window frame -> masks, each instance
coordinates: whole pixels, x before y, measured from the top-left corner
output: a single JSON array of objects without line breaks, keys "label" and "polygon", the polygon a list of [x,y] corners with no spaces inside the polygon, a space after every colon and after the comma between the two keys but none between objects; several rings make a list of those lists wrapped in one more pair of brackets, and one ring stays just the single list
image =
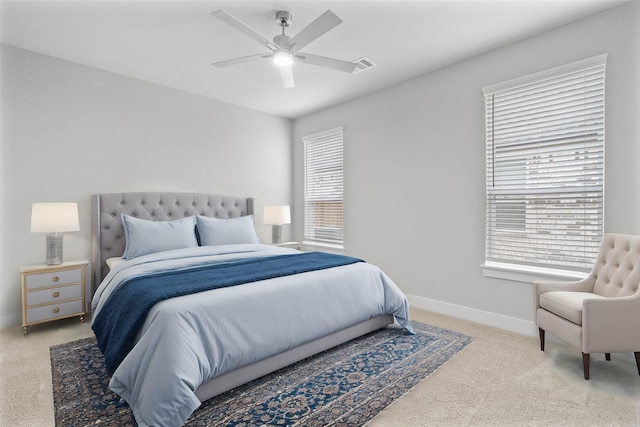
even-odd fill
[{"label": "window frame", "polygon": [[[569,278],[578,279],[586,276],[591,267],[586,264],[587,257],[595,259],[598,244],[604,233],[604,130],[605,104],[604,85],[607,54],[597,56],[494,85],[484,87],[486,130],[486,181],[485,198],[486,206],[485,229],[485,260],[482,266],[485,276],[528,282],[535,280],[540,276],[554,278]],[[567,177],[560,179],[564,174],[553,165],[553,154],[543,154],[536,157],[531,154],[518,154],[517,146],[512,157],[503,156],[503,163],[500,167],[496,166],[495,156],[499,148],[507,147],[496,145],[495,121],[507,108],[496,113],[496,102],[493,96],[505,94],[516,97],[521,92],[522,99],[526,99],[525,91],[532,87],[541,91],[546,87],[550,87],[554,80],[576,73],[588,74],[590,70],[600,69],[601,88],[594,91],[600,96],[597,100],[602,116],[589,116],[589,120],[601,123],[595,132],[597,135],[595,144],[586,130],[580,143],[584,144],[584,161],[581,166],[572,159],[571,168],[588,169],[587,163],[593,161],[590,156],[595,158],[597,167],[601,171],[599,176],[592,178],[597,185],[588,185],[587,177],[582,179],[585,200],[584,203],[598,207],[597,218],[593,220],[597,227],[586,231],[588,218],[583,224],[585,228],[578,231],[588,237],[590,241],[585,243],[585,259],[572,263],[555,260],[550,256],[544,258],[543,249],[534,262],[519,260],[511,254],[504,257],[494,255],[498,252],[493,245],[500,220],[504,226],[503,231],[511,225],[510,234],[523,233],[533,235],[546,232],[537,224],[538,230],[522,229],[523,224],[527,222],[527,210],[528,196],[523,196],[522,189],[527,186],[520,181],[526,182],[531,173],[545,174],[545,178],[552,177],[560,180],[552,191],[561,191],[570,200],[571,191],[569,191],[571,179]],[[567,147],[578,144],[566,137],[560,138],[563,124],[554,126],[558,132],[547,138],[539,137],[538,147],[558,141],[565,158],[570,151]],[[550,193],[549,186],[540,185],[540,189],[529,190],[534,197]],[[524,162],[524,172],[520,173],[517,169],[504,166],[509,161],[515,163]],[[519,125],[537,116],[534,112],[513,120]],[[502,210],[497,208],[499,203],[511,203],[515,208],[511,210]],[[536,212],[545,212],[545,208],[540,206],[540,200],[549,201],[549,197],[537,199]],[[525,209],[525,215],[522,219],[518,216],[521,211],[515,203],[522,203],[521,208]],[[531,237],[523,237],[531,248]],[[600,151],[595,154],[590,154],[593,147]],[[584,86],[586,91],[590,90],[585,78]],[[588,111],[586,96],[583,108]],[[513,190],[506,191],[507,184],[512,186]],[[527,143],[517,142],[523,147],[528,147]],[[549,229],[553,231],[554,223],[550,222]],[[593,190],[594,197],[585,195]],[[497,200],[501,190],[503,199]],[[540,106],[548,106],[543,102],[539,102]],[[547,212],[554,212],[551,206]],[[585,124],[587,121],[587,113],[585,112]],[[541,165],[535,167],[536,162]],[[516,103],[523,102],[517,99]]]},{"label": "window frame", "polygon": [[[342,126],[309,135],[303,137],[303,207],[304,211],[303,240],[313,245],[326,246],[342,249],[344,242],[344,130]],[[310,183],[311,179],[326,181],[314,186]],[[311,205],[325,205],[316,211],[311,209]]]}]

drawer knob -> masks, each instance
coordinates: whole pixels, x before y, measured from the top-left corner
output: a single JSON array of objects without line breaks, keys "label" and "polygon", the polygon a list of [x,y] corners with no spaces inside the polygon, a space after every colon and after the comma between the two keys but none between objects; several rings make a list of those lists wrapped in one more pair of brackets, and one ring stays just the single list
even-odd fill
[{"label": "drawer knob", "polygon": [[57,307],[53,309],[53,313],[56,314],[60,312],[60,309]]},{"label": "drawer knob", "polygon": [[56,292],[53,293],[53,297],[56,298],[60,296],[60,293],[56,291]]},{"label": "drawer knob", "polygon": [[61,279],[57,276],[53,276],[52,280],[55,284],[56,283]]}]

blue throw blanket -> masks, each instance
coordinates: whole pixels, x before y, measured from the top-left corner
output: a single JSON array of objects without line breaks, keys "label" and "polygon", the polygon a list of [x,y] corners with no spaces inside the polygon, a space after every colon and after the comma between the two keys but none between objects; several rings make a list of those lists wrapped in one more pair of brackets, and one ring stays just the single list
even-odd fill
[{"label": "blue throw blanket", "polygon": [[96,336],[99,348],[104,354],[107,369],[111,375],[134,346],[137,333],[143,324],[150,309],[157,303],[166,299],[223,287],[227,287],[279,277],[362,262],[360,259],[340,255],[317,252],[308,252],[297,254],[281,255],[264,258],[254,258],[197,267],[185,270],[162,272],[127,280],[111,295],[95,319],[92,328]]}]

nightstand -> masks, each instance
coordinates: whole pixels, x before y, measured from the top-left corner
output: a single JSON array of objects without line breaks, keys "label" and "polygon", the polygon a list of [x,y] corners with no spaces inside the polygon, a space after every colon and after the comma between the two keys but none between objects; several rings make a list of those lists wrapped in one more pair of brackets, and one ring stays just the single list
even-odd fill
[{"label": "nightstand", "polygon": [[20,269],[22,292],[22,323],[24,336],[28,333],[31,325],[80,315],[80,321],[83,321],[85,313],[85,271],[89,260],[67,261],[59,265],[35,265],[25,266]]},{"label": "nightstand", "polygon": [[302,246],[301,242],[291,241],[289,242],[285,242],[277,244],[271,244],[274,246],[290,248],[301,250]]}]

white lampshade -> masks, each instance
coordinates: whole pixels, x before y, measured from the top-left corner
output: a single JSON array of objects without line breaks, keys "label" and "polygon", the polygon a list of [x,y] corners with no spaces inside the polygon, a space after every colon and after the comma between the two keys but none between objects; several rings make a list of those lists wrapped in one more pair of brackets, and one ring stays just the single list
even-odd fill
[{"label": "white lampshade", "polygon": [[31,232],[55,233],[79,231],[79,220],[77,203],[32,203],[31,228]]},{"label": "white lampshade", "polygon": [[280,206],[264,206],[264,223],[270,225],[276,225],[289,224],[291,223],[290,208],[288,205],[284,205]]}]

